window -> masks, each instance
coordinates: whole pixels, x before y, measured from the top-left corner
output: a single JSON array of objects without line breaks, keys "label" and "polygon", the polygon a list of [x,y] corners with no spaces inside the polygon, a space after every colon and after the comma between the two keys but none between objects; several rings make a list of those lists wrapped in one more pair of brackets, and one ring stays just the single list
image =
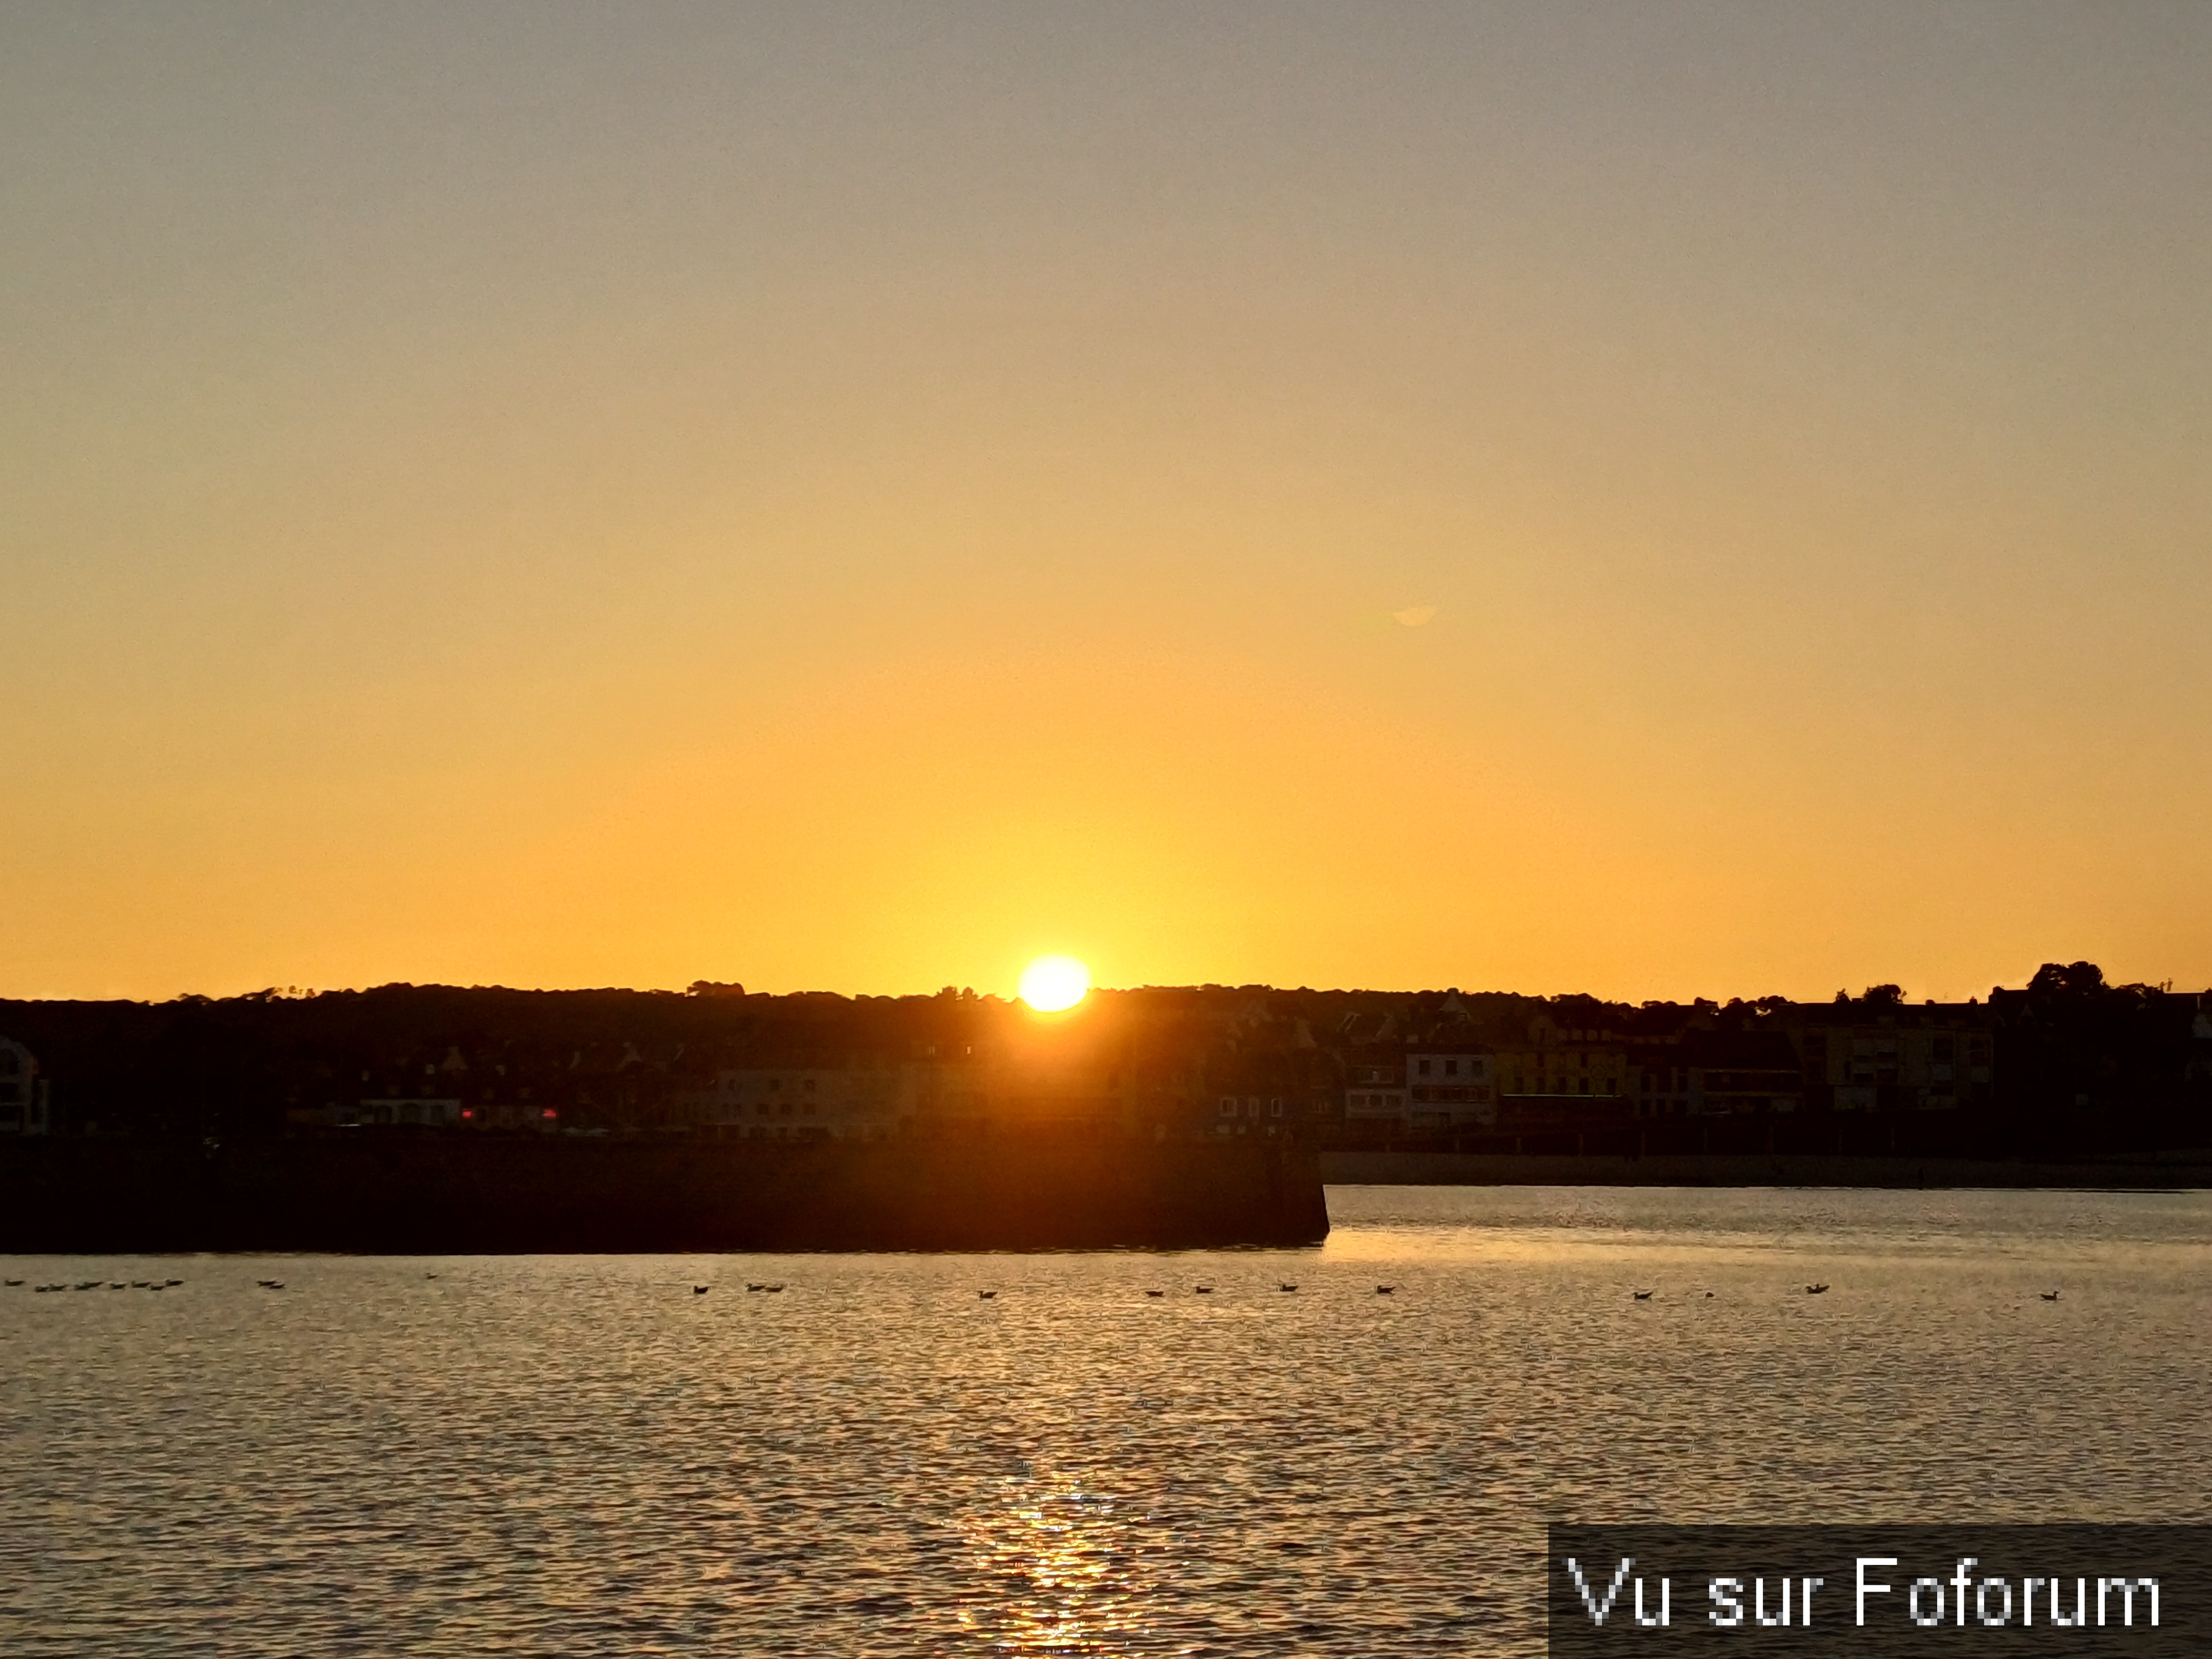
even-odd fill
[{"label": "window", "polygon": [[1246,1114],[1249,1117],[1256,1118],[1261,1115],[1261,1103],[1259,1097],[1248,1097],[1245,1103]]},{"label": "window", "polygon": [[1444,1074],[1448,1076],[1456,1076],[1458,1073],[1458,1060],[1448,1058],[1444,1062]]},{"label": "window", "polygon": [[1270,1098],[1269,1111],[1271,1116],[1279,1118],[1285,1115],[1285,1102],[1279,1097]]},{"label": "window", "polygon": [[1418,1060],[1418,1074],[1425,1077],[1430,1075],[1431,1067],[1431,1061],[1425,1058]]},{"label": "window", "polygon": [[1232,1117],[1237,1115],[1237,1106],[1236,1098],[1224,1097],[1220,1099],[1218,1108],[1219,1115],[1225,1117]]}]

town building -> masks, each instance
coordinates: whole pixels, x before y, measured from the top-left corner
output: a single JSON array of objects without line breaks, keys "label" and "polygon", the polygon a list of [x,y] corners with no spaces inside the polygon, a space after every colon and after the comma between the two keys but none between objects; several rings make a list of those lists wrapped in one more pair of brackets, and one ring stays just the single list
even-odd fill
[{"label": "town building", "polygon": [[0,1133],[40,1136],[49,1132],[51,1115],[48,1080],[40,1075],[37,1061],[27,1046],[9,1039],[0,1038]]},{"label": "town building", "polygon": [[361,1099],[350,1104],[341,1104],[329,1109],[329,1121],[337,1127],[462,1127],[468,1110],[459,1097],[388,1097]]},{"label": "town building", "polygon": [[1407,1124],[1408,1102],[1406,1073],[1406,1056],[1402,1050],[1377,1044],[1356,1050],[1348,1056],[1345,1068],[1344,1115],[1346,1130],[1355,1133],[1364,1128],[1403,1127]]},{"label": "town building", "polygon": [[757,1139],[875,1139],[896,1133],[902,1118],[914,1115],[918,1097],[910,1069],[891,1065],[732,1067],[719,1072],[696,1115],[700,1125],[723,1134]]},{"label": "town building", "polygon": [[1992,1100],[1995,1085],[1994,1021],[1990,1009],[1978,1004],[1898,1004],[1883,1009],[1863,1003],[1801,1006],[1795,1036],[1810,1103],[1838,1112],[1937,1110],[1985,1106]]},{"label": "town building", "polygon": [[1409,1048],[1403,1061],[1406,1083],[1406,1117],[1408,1128],[1416,1133],[1494,1124],[1498,1115],[1492,1054],[1457,1044],[1450,1048]]},{"label": "town building", "polygon": [[1508,1123],[1561,1121],[1629,1114],[1631,1069],[1629,1045],[1623,1034],[1601,1027],[1562,1023],[1541,1013],[1528,1022],[1523,1041],[1498,1048],[1492,1060],[1499,1093],[1499,1119]]}]

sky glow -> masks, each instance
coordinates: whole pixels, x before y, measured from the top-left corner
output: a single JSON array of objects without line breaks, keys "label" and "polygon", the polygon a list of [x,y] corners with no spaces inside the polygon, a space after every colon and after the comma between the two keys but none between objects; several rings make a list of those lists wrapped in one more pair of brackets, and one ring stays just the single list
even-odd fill
[{"label": "sky glow", "polygon": [[1006,994],[1018,963],[1068,941],[1112,984],[1222,981],[1823,997],[1881,980],[1955,997],[2081,957],[2118,978],[2212,983],[2212,465],[2211,9],[2189,5],[625,6],[15,7],[1,24],[0,647],[0,995],[152,995],[404,981],[930,992],[948,981]]}]

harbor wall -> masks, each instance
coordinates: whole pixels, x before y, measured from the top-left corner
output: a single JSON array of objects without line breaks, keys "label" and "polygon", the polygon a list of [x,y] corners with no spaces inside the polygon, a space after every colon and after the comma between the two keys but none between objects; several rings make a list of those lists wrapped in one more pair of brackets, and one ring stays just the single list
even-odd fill
[{"label": "harbor wall", "polygon": [[2064,1161],[1814,1153],[1731,1153],[1625,1155],[1521,1154],[1341,1149],[1322,1152],[1319,1161],[1322,1179],[1332,1184],[1420,1185],[1564,1185],[2014,1188],[2212,1188],[2212,1150]]},{"label": "harbor wall", "polygon": [[1315,1157],[1295,1146],[1006,1136],[954,1143],[902,1141],[771,1145],[678,1139],[604,1139],[365,1134],[211,1146],[191,1141],[51,1139],[0,1147],[0,1251],[326,1250],[370,1253],[586,1252],[829,1249],[948,1250],[1292,1246],[1320,1243],[1329,1225]]}]

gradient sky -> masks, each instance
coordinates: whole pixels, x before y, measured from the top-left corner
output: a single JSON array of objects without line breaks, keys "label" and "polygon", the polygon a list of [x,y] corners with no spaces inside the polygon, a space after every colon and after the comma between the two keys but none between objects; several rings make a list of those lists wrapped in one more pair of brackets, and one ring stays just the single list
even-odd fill
[{"label": "gradient sky", "polygon": [[0,3],[0,995],[141,995],[410,981],[1008,992],[1028,956],[1064,949],[1110,984],[1206,981],[1824,997],[1880,979],[1958,997],[2082,956],[2122,979],[2212,980],[2212,7],[2139,4],[1474,4],[106,5]]}]

